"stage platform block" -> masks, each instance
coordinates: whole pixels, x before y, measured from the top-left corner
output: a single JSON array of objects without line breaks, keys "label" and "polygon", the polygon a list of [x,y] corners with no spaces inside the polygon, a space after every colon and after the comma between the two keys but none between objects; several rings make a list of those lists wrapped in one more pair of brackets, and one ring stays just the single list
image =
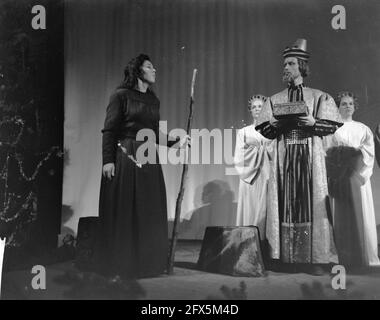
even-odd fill
[{"label": "stage platform block", "polygon": [[261,252],[259,232],[258,228],[254,226],[234,227],[211,226],[206,228],[198,263],[198,268],[204,271],[219,273],[235,276],[254,277],[260,277],[265,275],[265,269]]}]

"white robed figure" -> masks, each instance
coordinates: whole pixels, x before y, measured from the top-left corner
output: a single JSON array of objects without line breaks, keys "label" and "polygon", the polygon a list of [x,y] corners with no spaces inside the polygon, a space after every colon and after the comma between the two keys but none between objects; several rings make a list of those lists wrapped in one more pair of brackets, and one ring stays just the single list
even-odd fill
[{"label": "white robed figure", "polygon": [[237,132],[236,143],[234,158],[235,167],[239,175],[239,189],[236,225],[243,226],[253,225],[258,227],[261,240],[265,239],[267,188],[267,183],[269,175],[269,160],[268,151],[273,140],[265,138],[255,129],[256,123],[266,98],[261,95],[255,95],[250,98],[248,105],[248,109],[253,119],[252,124],[242,128]]},{"label": "white robed figure", "polygon": [[338,253],[340,263],[349,267],[372,266],[379,266],[378,247],[375,215],[371,183],[370,179],[372,175],[375,158],[374,139],[372,132],[366,125],[351,118],[357,106],[357,100],[354,94],[349,92],[341,92],[336,100],[344,125],[337,130],[333,137],[333,147],[328,149],[327,154],[329,181],[329,188],[333,201],[334,231]]}]

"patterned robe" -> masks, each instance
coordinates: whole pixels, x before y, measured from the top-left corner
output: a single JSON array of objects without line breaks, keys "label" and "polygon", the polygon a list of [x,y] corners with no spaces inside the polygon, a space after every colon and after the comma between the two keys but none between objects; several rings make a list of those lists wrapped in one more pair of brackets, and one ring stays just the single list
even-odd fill
[{"label": "patterned robe", "polygon": [[[268,240],[271,258],[278,259],[287,263],[337,263],[337,255],[333,239],[331,213],[329,207],[327,179],[325,161],[325,152],[323,146],[323,137],[334,133],[339,126],[340,115],[334,101],[330,96],[319,90],[308,88],[302,84],[296,87],[290,87],[272,96],[265,104],[259,118],[257,129],[267,138],[276,139],[271,158],[272,162],[268,187],[266,235]],[[272,109],[274,104],[290,102],[305,101],[309,112],[316,120],[316,124],[312,127],[299,127],[297,122],[291,122],[279,130],[268,123],[272,116]]]}]

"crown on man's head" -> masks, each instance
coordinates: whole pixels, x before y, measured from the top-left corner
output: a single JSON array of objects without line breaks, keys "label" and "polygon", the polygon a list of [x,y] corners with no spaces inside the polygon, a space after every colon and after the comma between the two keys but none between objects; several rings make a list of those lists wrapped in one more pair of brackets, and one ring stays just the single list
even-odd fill
[{"label": "crown on man's head", "polygon": [[283,53],[283,55],[284,59],[288,57],[295,57],[300,59],[306,61],[310,58],[310,54],[307,50],[307,40],[305,39],[297,39],[295,43],[294,43],[292,47],[286,47]]}]

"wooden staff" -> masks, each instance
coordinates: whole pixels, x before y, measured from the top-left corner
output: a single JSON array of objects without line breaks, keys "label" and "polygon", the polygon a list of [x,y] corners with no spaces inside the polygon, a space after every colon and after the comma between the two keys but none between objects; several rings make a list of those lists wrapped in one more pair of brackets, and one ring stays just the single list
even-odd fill
[{"label": "wooden staff", "polygon": [[[185,182],[188,170],[188,153],[186,148],[186,157],[183,166],[180,185],[180,189],[177,198],[176,202],[175,215],[172,233],[172,237],[170,249],[168,258],[167,271],[168,274],[172,274],[173,270],[175,251],[176,244],[178,236],[178,221],[180,220],[181,208],[183,198],[185,189]],[[197,71],[197,69],[194,69],[192,78],[190,99],[189,112],[186,131],[188,136],[190,134],[191,126],[193,115],[194,91],[195,82]]]}]

